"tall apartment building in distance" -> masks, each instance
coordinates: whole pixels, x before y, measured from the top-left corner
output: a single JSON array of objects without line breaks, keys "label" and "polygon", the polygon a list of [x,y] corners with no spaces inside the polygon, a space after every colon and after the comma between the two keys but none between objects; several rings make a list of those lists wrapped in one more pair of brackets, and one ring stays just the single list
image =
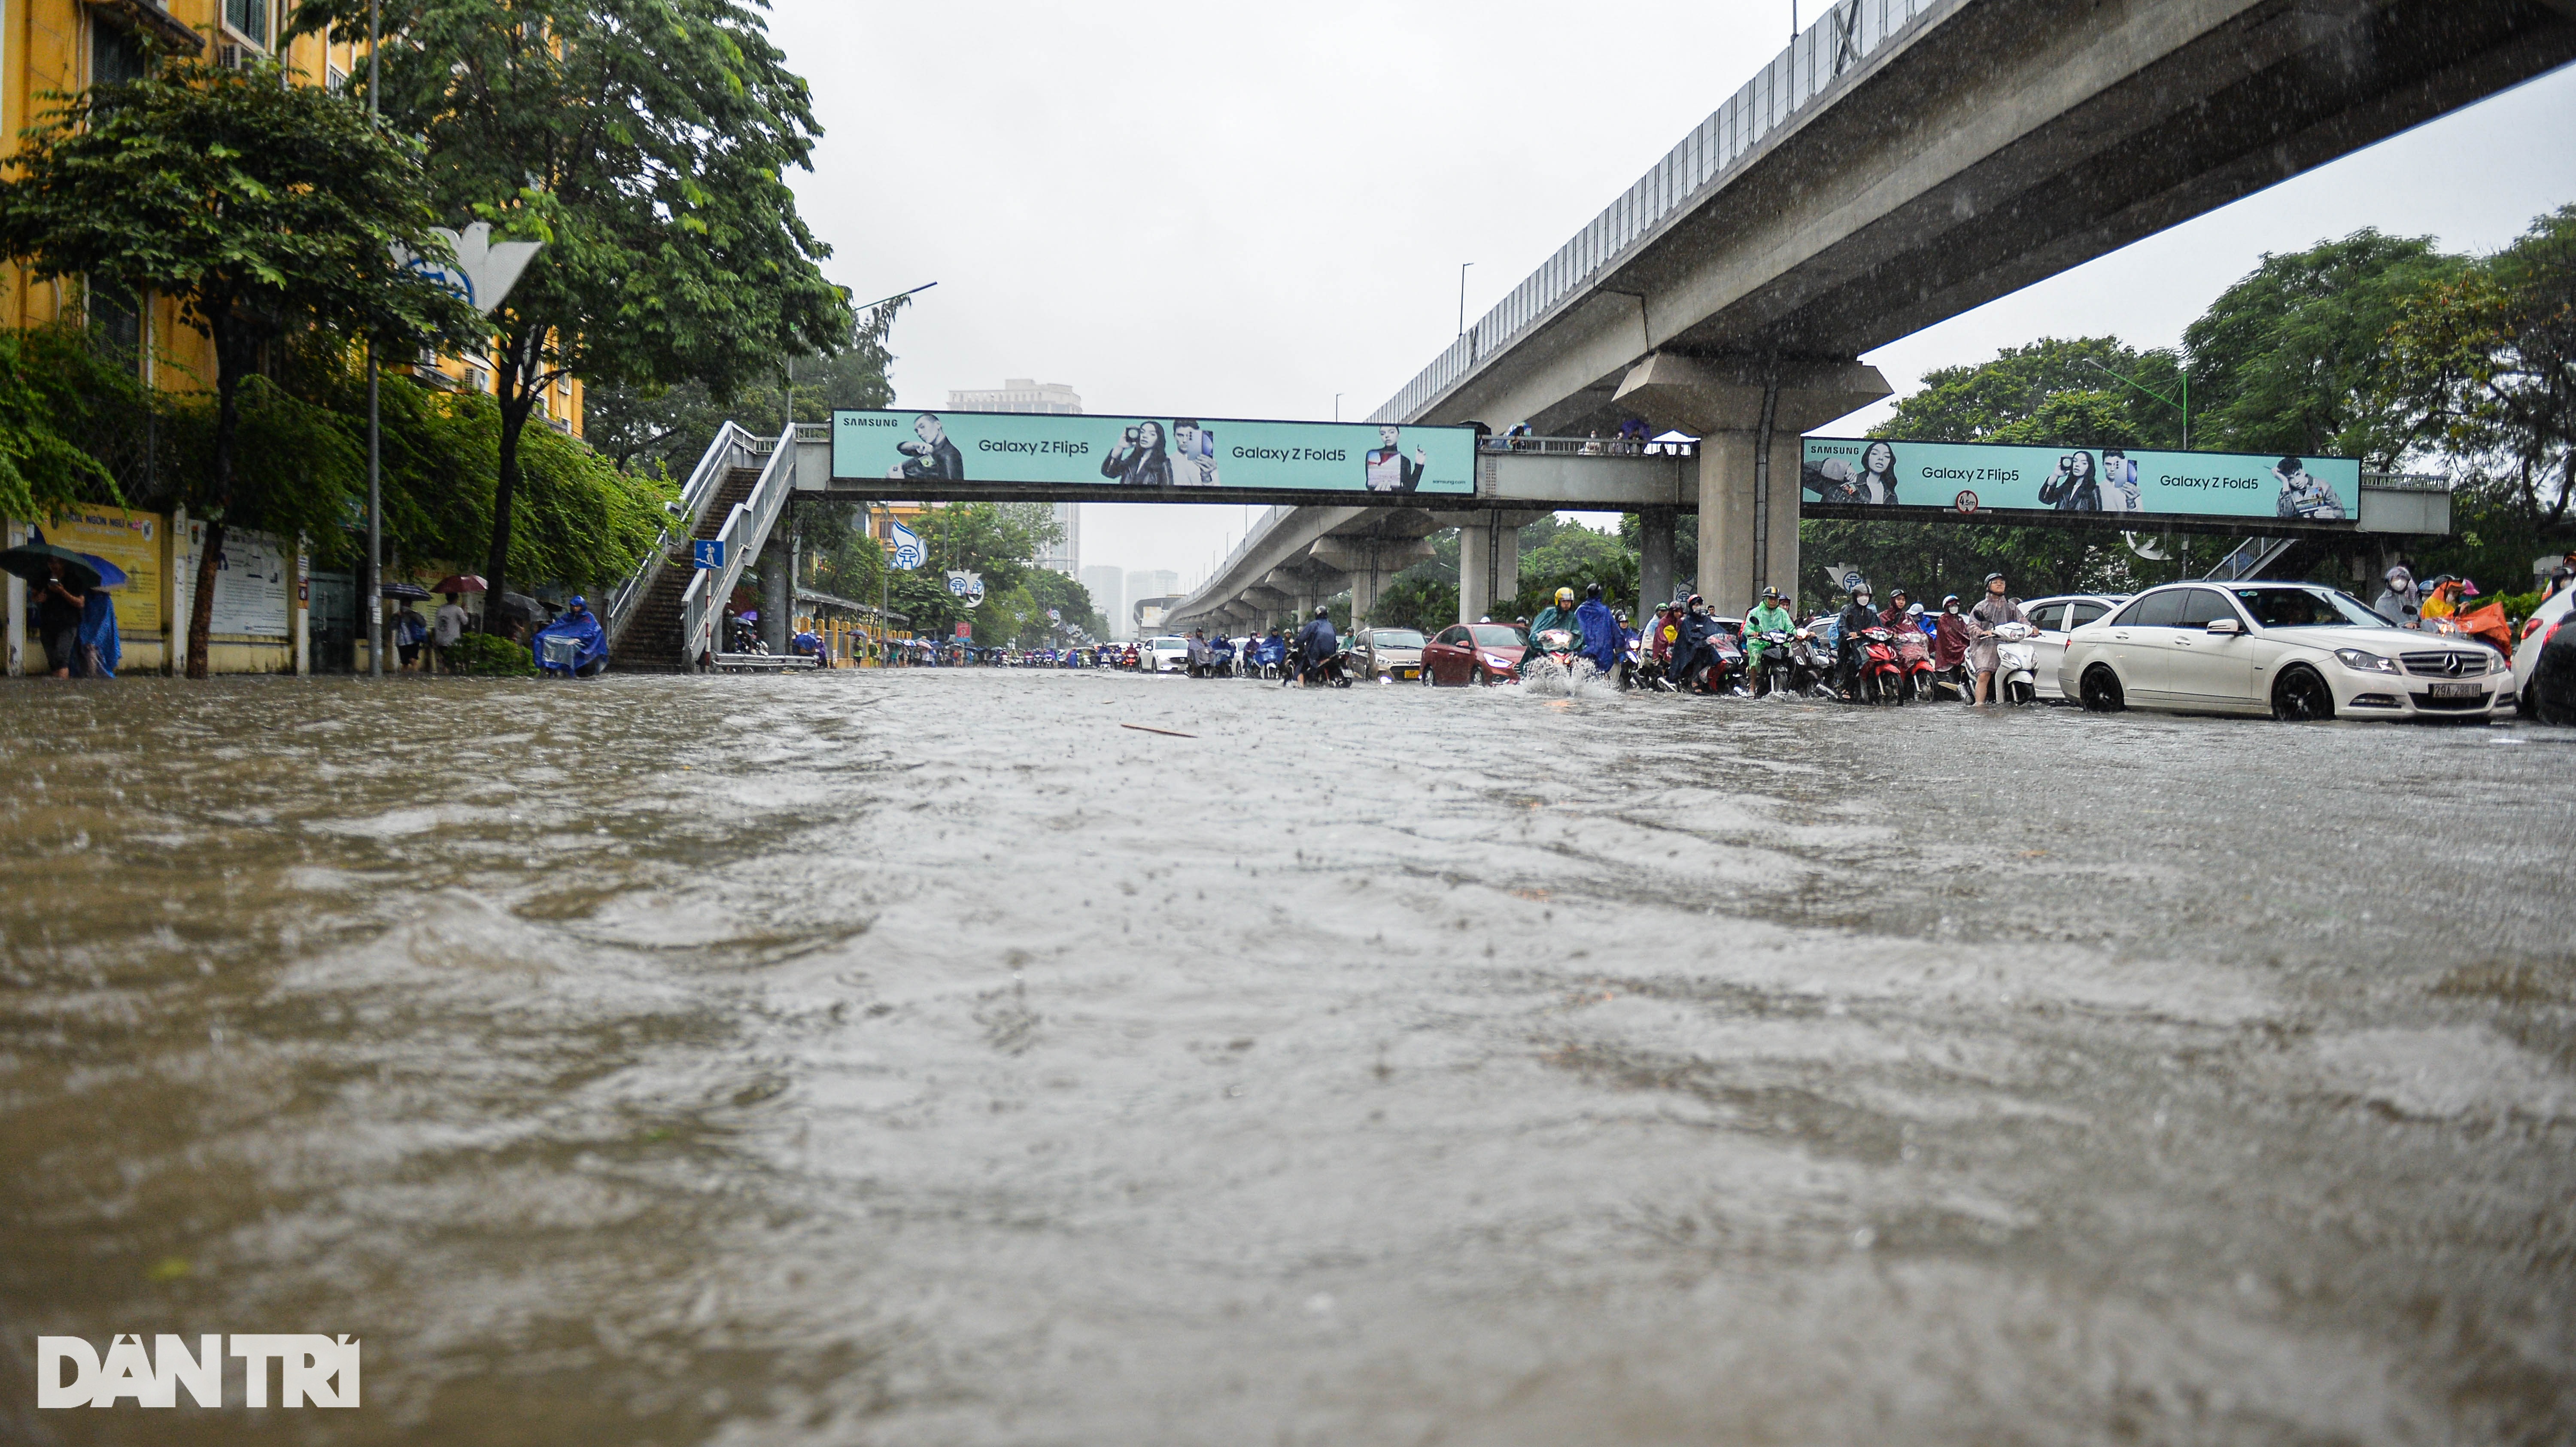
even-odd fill
[{"label": "tall apartment building in distance", "polygon": [[951,390],[948,406],[953,410],[963,410],[1079,414],[1083,411],[1080,396],[1062,383],[1041,383],[1025,378],[1006,379],[1001,388],[993,390]]},{"label": "tall apartment building in distance", "polygon": [[[1070,414],[1082,413],[1080,395],[1061,383],[1040,383],[1028,378],[1012,378],[995,390],[950,390],[948,406],[951,410]],[[1074,578],[1080,574],[1080,515],[1077,503],[1061,502],[1054,505],[1054,518],[1063,535],[1054,548],[1035,559],[1036,565]]]},{"label": "tall apartment building in distance", "polygon": [[1123,636],[1126,631],[1123,609],[1123,573],[1116,566],[1092,566],[1080,569],[1078,580],[1086,589],[1096,610],[1109,626],[1111,637]]}]

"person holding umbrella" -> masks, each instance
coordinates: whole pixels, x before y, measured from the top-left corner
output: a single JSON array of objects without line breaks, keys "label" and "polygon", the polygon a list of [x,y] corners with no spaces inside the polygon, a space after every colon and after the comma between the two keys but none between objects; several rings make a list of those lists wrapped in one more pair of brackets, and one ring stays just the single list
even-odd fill
[{"label": "person holding umbrella", "polygon": [[46,575],[34,583],[37,596],[36,617],[40,639],[53,677],[66,680],[72,678],[80,656],[79,636],[95,574],[85,577],[73,571],[77,565],[58,558],[50,561]]},{"label": "person holding umbrella", "polygon": [[[467,591],[481,591],[479,578],[452,576],[441,581],[438,590],[443,594],[444,602],[434,615],[432,640],[442,666],[449,650],[454,648],[469,625],[469,614],[461,603],[461,595]],[[468,582],[478,585],[470,590],[465,586]]]}]

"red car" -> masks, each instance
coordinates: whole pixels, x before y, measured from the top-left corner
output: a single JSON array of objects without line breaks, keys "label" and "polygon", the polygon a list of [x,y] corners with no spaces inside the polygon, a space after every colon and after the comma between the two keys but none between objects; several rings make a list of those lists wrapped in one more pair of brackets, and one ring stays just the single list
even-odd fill
[{"label": "red car", "polygon": [[1519,681],[1519,665],[1529,640],[1519,628],[1506,624],[1481,623],[1453,626],[1438,633],[1422,650],[1422,679],[1427,686],[1491,684]]}]

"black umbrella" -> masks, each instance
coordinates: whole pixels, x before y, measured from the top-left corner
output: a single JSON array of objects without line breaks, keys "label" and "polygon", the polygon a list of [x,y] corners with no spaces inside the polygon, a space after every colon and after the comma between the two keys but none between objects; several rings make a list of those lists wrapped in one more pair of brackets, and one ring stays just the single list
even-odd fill
[{"label": "black umbrella", "polygon": [[41,583],[51,577],[53,563],[62,563],[66,581],[83,592],[100,584],[99,572],[80,553],[48,543],[31,542],[0,551],[0,569],[31,582]]},{"label": "black umbrella", "polygon": [[553,611],[545,604],[530,596],[514,592],[504,592],[497,603],[487,600],[487,609],[496,609],[503,617],[541,623],[550,620]]},{"label": "black umbrella", "polygon": [[416,583],[408,582],[392,582],[382,585],[380,590],[381,596],[392,599],[425,600],[432,596],[430,590]]}]

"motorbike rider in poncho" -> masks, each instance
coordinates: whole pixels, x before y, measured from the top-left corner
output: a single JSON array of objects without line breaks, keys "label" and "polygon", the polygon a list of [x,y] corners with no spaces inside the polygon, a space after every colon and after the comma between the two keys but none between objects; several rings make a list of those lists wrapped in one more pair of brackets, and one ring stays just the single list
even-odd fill
[{"label": "motorbike rider in poncho", "polygon": [[1582,631],[1576,617],[1575,596],[1571,587],[1559,587],[1548,607],[1544,608],[1526,628],[1532,649],[1540,648],[1539,635],[1551,629],[1563,629],[1575,634],[1576,648],[1580,650],[1583,644]]},{"label": "motorbike rider in poncho", "polygon": [[[567,677],[588,677],[604,671],[608,654],[604,632],[597,618],[589,611],[584,597],[576,596],[570,600],[564,613],[538,631],[531,641],[532,652],[541,669],[551,675]],[[569,639],[576,645],[569,665],[549,660],[547,644],[551,639]]]},{"label": "motorbike rider in poncho", "polygon": [[1596,582],[1587,585],[1585,600],[1574,614],[1573,625],[1578,635],[1578,651],[1592,663],[1600,677],[1614,678],[1625,635],[1612,611],[1603,599],[1601,585]]},{"label": "motorbike rider in poncho", "polygon": [[1854,588],[1846,606],[1837,617],[1838,641],[1839,686],[1846,691],[1856,688],[1864,655],[1864,642],[1860,636],[1863,631],[1884,626],[1872,603],[1872,589],[1864,582]]}]

